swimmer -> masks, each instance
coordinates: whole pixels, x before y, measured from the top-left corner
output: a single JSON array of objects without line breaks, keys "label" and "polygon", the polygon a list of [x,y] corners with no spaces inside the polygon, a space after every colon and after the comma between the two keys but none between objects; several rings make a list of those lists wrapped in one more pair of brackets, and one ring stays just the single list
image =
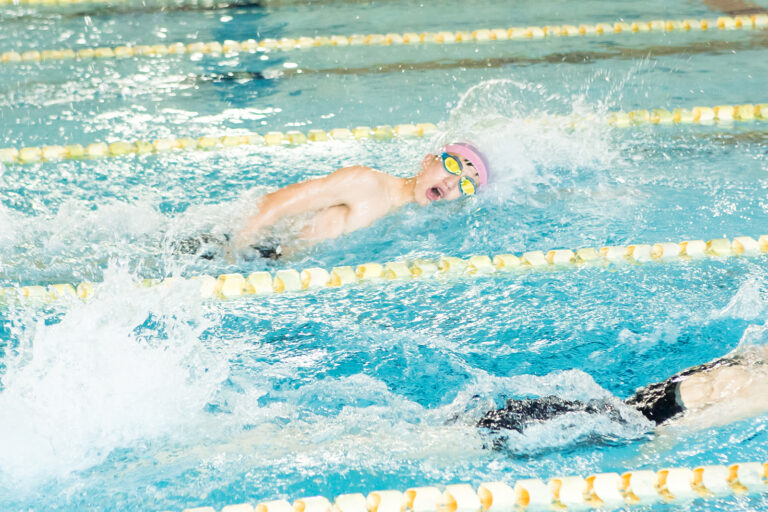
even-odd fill
[{"label": "swimmer", "polygon": [[[638,388],[634,394],[622,402],[635,409],[655,425],[687,424],[700,428],[722,425],[768,412],[768,346],[756,347],[681,371],[663,381]],[[606,415],[615,421],[623,422],[621,414],[614,404],[603,400],[591,400],[586,402],[565,400],[555,396],[547,396],[539,398],[521,400],[509,399],[503,408],[488,411],[476,426],[488,429],[492,432],[515,430],[521,433],[529,426],[571,412],[581,412]]]},{"label": "swimmer", "polygon": [[[298,232],[298,241],[311,245],[328,239],[332,239],[365,227],[409,203],[425,206],[434,202],[451,200],[473,195],[488,181],[489,166],[483,154],[473,145],[467,142],[456,142],[446,145],[434,154],[427,154],[421,162],[421,169],[415,176],[404,178],[398,177],[363,166],[352,166],[339,169],[327,176],[292,184],[261,197],[257,212],[244,222],[244,227],[232,237],[207,235],[176,244],[176,252],[198,254],[209,259],[217,255],[216,246],[229,245],[236,255],[248,258],[248,254],[275,259],[284,253],[276,232]],[[287,222],[291,223],[290,228],[279,229]],[[264,237],[273,239],[265,244]]]}]

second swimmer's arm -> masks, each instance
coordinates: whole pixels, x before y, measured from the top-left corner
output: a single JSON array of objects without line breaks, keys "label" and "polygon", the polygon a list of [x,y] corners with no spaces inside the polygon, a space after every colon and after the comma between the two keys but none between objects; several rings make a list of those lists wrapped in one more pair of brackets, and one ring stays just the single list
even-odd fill
[{"label": "second swimmer's arm", "polygon": [[764,368],[745,365],[737,365],[717,368],[690,376],[681,382],[678,390],[680,398],[687,412],[680,422],[699,429],[725,424],[752,416],[762,414],[768,411],[768,395],[764,392],[768,384],[768,373]]}]

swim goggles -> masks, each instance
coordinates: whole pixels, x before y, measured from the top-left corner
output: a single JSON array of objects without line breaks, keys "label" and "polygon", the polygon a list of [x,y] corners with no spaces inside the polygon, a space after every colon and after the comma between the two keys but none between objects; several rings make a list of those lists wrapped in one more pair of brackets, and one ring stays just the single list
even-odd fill
[{"label": "swim goggles", "polygon": [[443,152],[441,156],[443,166],[446,172],[460,177],[459,183],[459,187],[463,195],[474,195],[476,192],[476,184],[472,179],[466,176],[462,176],[463,167],[461,161],[457,158],[449,153]]}]

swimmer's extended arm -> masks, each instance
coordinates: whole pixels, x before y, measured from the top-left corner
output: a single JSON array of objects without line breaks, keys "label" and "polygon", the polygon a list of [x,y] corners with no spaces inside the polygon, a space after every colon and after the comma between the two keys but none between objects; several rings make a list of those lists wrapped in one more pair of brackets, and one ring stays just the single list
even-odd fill
[{"label": "swimmer's extended arm", "polygon": [[[698,406],[687,410],[681,418],[675,421],[675,425],[685,426],[697,430],[723,425],[744,419],[768,413],[768,374],[762,369],[758,372],[748,372],[749,376],[741,374],[742,370],[732,366],[728,371],[718,375],[710,382],[693,384],[687,391],[698,388],[695,395],[689,393],[689,404]],[[685,402],[685,391],[682,395]],[[732,377],[736,377],[735,381],[731,381]]]},{"label": "swimmer's extended arm", "polygon": [[[678,393],[686,412],[682,419],[676,422],[700,429],[729,423],[768,412],[768,368],[763,364],[753,364],[744,359],[743,364],[715,368],[688,376],[679,384]],[[763,361],[767,361],[768,347],[759,347],[754,350],[752,355]]]},{"label": "swimmer's extended arm", "polygon": [[348,205],[352,203],[363,194],[368,194],[374,171],[366,167],[356,166],[339,169],[327,176],[289,185],[266,195],[261,200],[258,211],[247,220],[243,229],[239,234],[238,245],[244,245],[256,235],[262,229],[275,223],[281,219],[313,212],[340,205]]},{"label": "swimmer's extended arm", "polygon": [[[716,367],[698,372],[681,379],[678,390],[679,398],[686,409],[698,409],[736,397],[749,396],[755,391],[755,379],[768,374],[768,367],[763,363],[768,362],[768,346],[761,346],[743,350],[736,356],[739,364],[734,364]],[[763,391],[763,386],[756,386],[759,392]]]}]

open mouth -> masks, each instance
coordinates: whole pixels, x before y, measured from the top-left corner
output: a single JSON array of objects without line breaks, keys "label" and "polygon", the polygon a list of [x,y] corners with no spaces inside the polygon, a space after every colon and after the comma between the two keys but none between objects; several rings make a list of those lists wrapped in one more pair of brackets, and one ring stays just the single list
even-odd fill
[{"label": "open mouth", "polygon": [[440,199],[445,196],[445,192],[440,186],[435,186],[427,190],[427,196],[430,201],[435,201]]}]

